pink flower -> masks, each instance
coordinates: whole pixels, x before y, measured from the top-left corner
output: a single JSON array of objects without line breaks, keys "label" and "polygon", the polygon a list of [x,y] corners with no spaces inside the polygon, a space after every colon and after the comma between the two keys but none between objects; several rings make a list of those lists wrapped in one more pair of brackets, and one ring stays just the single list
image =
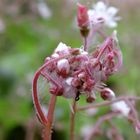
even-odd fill
[{"label": "pink flower", "polygon": [[92,53],[88,52],[87,42],[89,30],[89,18],[86,7],[78,3],[78,10],[77,17],[78,25],[80,28],[81,34],[84,39],[84,45],[80,48],[72,48],[61,42],[58,45],[51,56],[46,58],[44,64],[39,68],[35,74],[33,81],[33,99],[36,109],[38,116],[43,123],[47,123],[46,117],[45,117],[39,102],[37,86],[37,82],[40,76],[42,76],[48,81],[50,93],[56,96],[62,96],[66,98],[72,98],[78,101],[82,95],[86,97],[86,101],[90,103],[96,100],[96,94],[101,92],[101,98],[110,100],[115,96],[111,90],[105,86],[104,82],[108,79],[110,75],[114,74],[120,67],[122,63],[122,57],[121,52],[118,46],[118,42],[115,31],[111,36],[105,38],[102,44],[99,44],[96,49]]}]

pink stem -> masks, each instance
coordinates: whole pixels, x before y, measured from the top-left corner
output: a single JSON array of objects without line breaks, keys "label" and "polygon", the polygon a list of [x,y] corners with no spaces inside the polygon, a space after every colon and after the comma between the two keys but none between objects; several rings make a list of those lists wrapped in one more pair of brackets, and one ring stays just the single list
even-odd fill
[{"label": "pink stem", "polygon": [[77,111],[80,111],[92,108],[105,107],[103,106],[111,105],[113,103],[123,100],[125,101],[126,99],[131,100],[129,99],[134,100],[140,100],[140,97],[127,96],[125,97],[119,97],[111,101],[105,101],[101,103],[92,104],[90,105],[77,108]]},{"label": "pink stem", "polygon": [[32,95],[35,108],[37,112],[37,116],[38,116],[42,124],[46,125],[48,121],[43,112],[38,98],[37,86],[37,82],[41,73],[43,70],[45,68],[52,63],[61,59],[70,56],[68,55],[64,55],[66,56],[62,56],[58,58],[53,59],[41,66],[36,72],[33,79],[32,88]]},{"label": "pink stem", "polygon": [[87,49],[88,46],[87,45],[87,37],[84,37],[84,51],[87,51],[88,47]]},{"label": "pink stem", "polygon": [[41,72],[40,68],[35,74],[33,81],[32,92],[33,100],[35,108],[37,112],[37,114],[42,124],[47,124],[48,121],[43,112],[41,108],[41,106],[38,98],[37,89],[37,81],[40,75],[40,70]]},{"label": "pink stem", "polygon": [[43,135],[43,140],[51,140],[52,127],[54,112],[56,101],[56,97],[58,96],[52,95],[51,96],[51,97],[49,105],[47,119],[48,119],[48,123],[44,126]]},{"label": "pink stem", "polygon": [[73,110],[71,112],[70,125],[70,140],[74,140],[74,132],[75,122],[76,108],[76,101],[74,99],[72,108]]}]

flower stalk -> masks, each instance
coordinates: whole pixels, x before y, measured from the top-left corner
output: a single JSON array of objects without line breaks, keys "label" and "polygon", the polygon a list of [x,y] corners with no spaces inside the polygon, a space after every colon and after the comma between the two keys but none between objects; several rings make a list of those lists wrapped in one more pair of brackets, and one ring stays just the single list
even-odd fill
[{"label": "flower stalk", "polygon": [[71,109],[70,123],[70,140],[74,140],[75,138],[74,129],[75,131],[75,124],[76,110],[76,102],[77,101],[73,100],[72,111]]},{"label": "flower stalk", "polygon": [[53,95],[51,95],[51,97],[48,110],[47,120],[47,124],[44,125],[43,136],[43,140],[51,140],[52,131],[52,127],[54,115],[54,113],[56,101],[57,96]]}]

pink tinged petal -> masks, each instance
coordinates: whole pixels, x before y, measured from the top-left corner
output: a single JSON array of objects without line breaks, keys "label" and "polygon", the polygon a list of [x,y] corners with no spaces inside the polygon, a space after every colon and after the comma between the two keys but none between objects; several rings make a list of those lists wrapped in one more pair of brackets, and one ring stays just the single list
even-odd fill
[{"label": "pink tinged petal", "polygon": [[86,76],[84,72],[82,72],[78,74],[78,78],[83,81],[85,80]]},{"label": "pink tinged petal", "polygon": [[65,44],[61,42],[60,42],[55,50],[55,53],[62,52],[64,54],[69,54],[69,47]]}]

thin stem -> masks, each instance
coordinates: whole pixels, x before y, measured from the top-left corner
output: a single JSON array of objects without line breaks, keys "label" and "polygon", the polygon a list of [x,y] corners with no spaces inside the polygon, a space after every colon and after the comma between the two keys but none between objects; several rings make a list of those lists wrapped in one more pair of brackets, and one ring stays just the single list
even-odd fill
[{"label": "thin stem", "polygon": [[76,102],[77,101],[73,100],[73,104],[72,108],[73,110],[71,112],[70,125],[70,140],[74,140],[74,132],[75,122],[76,108]]},{"label": "thin stem", "polygon": [[38,98],[37,87],[37,82],[39,78],[40,74],[40,68],[35,74],[33,81],[32,92],[34,93],[32,93],[34,105],[37,112],[37,115],[42,124],[47,124],[47,120],[43,112]]},{"label": "thin stem", "polygon": [[47,118],[48,120],[47,124],[44,126],[43,135],[43,140],[51,140],[52,126],[54,115],[54,111],[56,102],[56,98],[58,98],[54,95],[51,95],[51,97],[49,105]]},{"label": "thin stem", "polygon": [[87,49],[87,37],[84,37],[84,51],[87,51],[88,47]]},{"label": "thin stem", "polygon": [[111,101],[105,101],[101,103],[92,104],[90,105],[77,108],[77,111],[80,111],[92,108],[96,108],[103,107],[108,105],[112,105],[111,104],[119,101],[128,99],[129,100],[140,100],[140,97],[127,96],[125,97],[119,97]]}]

